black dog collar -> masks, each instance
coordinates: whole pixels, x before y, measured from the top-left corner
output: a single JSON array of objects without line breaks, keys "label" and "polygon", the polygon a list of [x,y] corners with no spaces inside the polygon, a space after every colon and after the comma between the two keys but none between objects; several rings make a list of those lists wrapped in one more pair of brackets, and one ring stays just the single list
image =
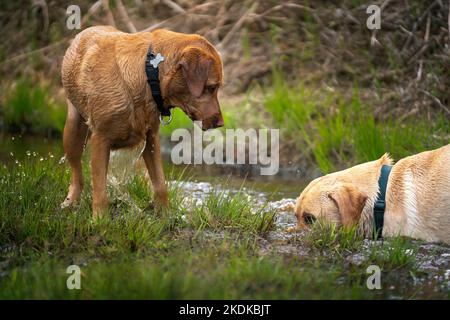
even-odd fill
[{"label": "black dog collar", "polygon": [[[161,93],[159,77],[159,71],[158,66],[160,62],[164,61],[164,57],[159,53],[155,56],[150,47],[149,48],[147,54],[145,65],[145,69],[148,83],[150,87],[153,98],[161,115],[160,116],[160,121],[164,124],[168,124],[171,120],[171,113],[170,109],[174,107],[170,106],[167,108],[164,107],[164,100]],[[164,122],[162,117],[169,117],[169,121]]]},{"label": "black dog collar", "polygon": [[374,208],[374,220],[375,224],[374,235],[374,239],[378,239],[382,238],[382,234],[384,222],[384,215],[386,207],[386,202],[385,200],[386,196],[386,192],[388,180],[392,167],[393,166],[387,165],[383,165],[381,169],[381,173],[378,181],[379,191],[378,197],[375,203]]}]

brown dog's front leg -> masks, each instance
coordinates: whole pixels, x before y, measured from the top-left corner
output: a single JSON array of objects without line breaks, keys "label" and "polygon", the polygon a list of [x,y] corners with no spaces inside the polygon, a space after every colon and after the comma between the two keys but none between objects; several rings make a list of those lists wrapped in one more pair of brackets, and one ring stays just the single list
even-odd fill
[{"label": "brown dog's front leg", "polygon": [[151,180],[155,197],[155,201],[158,207],[167,208],[168,206],[168,198],[167,189],[165,183],[164,173],[161,159],[159,137],[156,136],[156,134],[148,133],[147,139],[146,146],[143,153],[143,157]]},{"label": "brown dog's front leg", "polygon": [[91,137],[91,170],[93,185],[93,218],[95,219],[101,215],[107,213],[108,207],[108,201],[106,187],[106,182],[108,165],[110,153],[110,147],[108,141],[95,133]]}]

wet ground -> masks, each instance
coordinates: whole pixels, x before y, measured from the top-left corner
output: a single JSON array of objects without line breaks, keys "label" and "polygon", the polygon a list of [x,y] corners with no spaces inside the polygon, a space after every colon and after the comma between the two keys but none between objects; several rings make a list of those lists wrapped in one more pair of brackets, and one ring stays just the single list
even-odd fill
[{"label": "wet ground", "polygon": [[[426,243],[413,240],[411,244],[414,249],[404,248],[404,255],[413,256],[415,263],[414,272],[390,273],[388,290],[393,292],[385,296],[392,299],[399,299],[429,296],[434,297],[444,297],[449,294],[450,284],[450,247],[444,244]],[[248,194],[248,201],[254,204],[256,209],[260,205],[265,205],[267,210],[276,210],[275,228],[259,241],[261,256],[274,251],[283,255],[300,257],[308,260],[328,257],[331,264],[336,262],[331,255],[336,253],[331,250],[327,251],[313,250],[301,239],[307,237],[307,231],[291,233],[286,230],[290,227],[295,226],[296,220],[291,208],[295,202],[295,198],[283,198],[276,200],[271,200],[267,194],[259,190],[245,188],[240,191]],[[184,182],[179,185],[185,193],[185,200],[183,205],[190,206],[201,205],[209,193],[223,191],[221,187],[207,182],[195,181],[197,182]],[[361,266],[370,261],[373,248],[382,243],[365,239],[361,248],[358,252],[349,251],[341,253],[348,268]],[[385,250],[390,250],[389,238],[383,242]],[[230,194],[237,193],[240,189],[225,189]],[[220,234],[208,234],[209,237],[220,237]]]}]

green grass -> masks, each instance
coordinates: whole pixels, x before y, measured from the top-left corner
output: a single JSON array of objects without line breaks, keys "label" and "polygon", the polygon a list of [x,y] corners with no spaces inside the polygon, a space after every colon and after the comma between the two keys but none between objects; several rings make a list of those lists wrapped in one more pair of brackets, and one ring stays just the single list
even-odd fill
[{"label": "green grass", "polygon": [[418,250],[417,245],[407,238],[401,237],[395,237],[385,242],[380,245],[376,246],[371,250],[369,259],[372,263],[384,268],[390,269],[407,268],[410,272],[414,272],[416,265],[415,263],[416,261],[415,257]]},{"label": "green grass", "polygon": [[264,299],[321,298],[337,298],[370,297],[374,295],[360,283],[352,285],[350,290],[345,286],[336,286],[336,279],[342,274],[338,267],[331,267],[325,276],[311,263],[304,263],[297,259],[288,260],[276,256],[261,259],[253,255],[249,255],[248,251],[210,244],[210,248],[197,249],[181,248],[173,250],[170,255],[164,253],[156,257],[134,258],[126,258],[109,261],[93,261],[82,267],[81,290],[68,290],[65,285],[67,277],[65,271],[70,262],[44,260],[35,262],[26,269],[14,269],[0,291],[0,298],[38,298],[53,299],[64,298],[103,299],[107,298],[120,299],[181,299],[185,298],[196,299],[208,298],[215,299],[234,299],[239,298]]},{"label": "green grass", "polygon": [[[160,217],[150,209],[151,195],[146,179],[142,176],[137,176],[127,183],[125,192],[109,187],[111,202],[110,210],[112,218],[105,218],[96,223],[91,222],[91,193],[89,179],[89,173],[85,167],[87,182],[80,204],[73,211],[62,211],[57,207],[64,198],[69,182],[69,173],[63,165],[59,164],[52,158],[36,157],[12,164],[12,167],[4,167],[0,169],[0,188],[1,192],[0,213],[0,244],[5,245],[21,244],[23,252],[38,250],[53,250],[53,252],[87,250],[95,243],[94,249],[103,252],[143,251],[155,245],[175,228],[187,226],[201,229],[206,221],[206,226],[216,229],[227,228],[256,235],[266,232],[271,226],[273,214],[262,214],[260,210],[252,210],[248,202],[242,200],[242,193],[227,197],[222,193],[211,193],[206,199],[204,205],[191,209],[180,206],[183,197],[178,186],[172,186],[169,190],[171,202],[171,213]],[[53,192],[37,192],[37,190],[53,190]]]},{"label": "green grass", "polygon": [[33,83],[29,80],[25,79],[21,79],[16,81],[9,91],[3,98],[3,109],[4,123],[7,131],[14,132],[40,134],[42,135],[61,134],[63,130],[66,116],[66,108],[55,100],[52,96],[49,85],[38,83]]},{"label": "green grass", "polygon": [[[273,211],[260,209],[242,190],[234,192],[213,192],[200,204],[184,207],[185,200],[180,183],[172,183],[170,189],[170,211],[165,214],[156,214],[149,205],[152,195],[146,179],[140,174],[128,179],[124,187],[119,189],[110,186],[110,215],[95,222],[91,218],[91,194],[89,170],[85,164],[86,186],[80,204],[72,210],[61,211],[58,207],[65,195],[69,181],[69,169],[52,157],[43,157],[31,154],[22,160],[12,161],[0,167],[0,298],[65,299],[91,298],[96,299],[111,298],[198,299],[251,299],[346,298],[381,298],[389,296],[387,291],[371,291],[366,288],[366,268],[369,263],[378,263],[387,274],[391,269],[402,273],[392,282],[404,284],[400,293],[406,297],[413,288],[408,270],[414,269],[413,255],[404,252],[412,245],[402,242],[388,246],[374,246],[366,263],[358,267],[349,266],[345,259],[348,254],[362,251],[363,241],[354,230],[343,230],[317,227],[309,236],[291,244],[310,248],[308,257],[282,254],[276,250],[276,242],[267,247],[266,235],[273,229]],[[68,290],[66,268],[74,263],[82,269],[81,290]],[[169,179],[187,180],[183,174]]]},{"label": "green grass", "polygon": [[284,139],[292,141],[303,154],[308,157],[325,173],[333,171],[341,167],[346,167],[351,163],[357,163],[369,161],[376,159],[388,152],[396,159],[427,150],[439,147],[448,142],[444,139],[450,132],[450,125],[444,115],[436,113],[432,122],[425,119],[417,118],[403,121],[393,118],[379,120],[374,117],[372,108],[361,100],[357,88],[354,88],[351,98],[346,98],[339,93],[312,89],[301,83],[294,85],[290,85],[285,82],[281,73],[274,70],[274,87],[265,93],[263,106],[273,118],[275,124],[281,128]]},{"label": "green grass", "polygon": [[176,108],[172,110],[172,121],[168,125],[160,127],[160,132],[163,136],[170,137],[171,133],[175,130],[181,128],[191,128],[193,124],[189,117],[179,108]]},{"label": "green grass", "polygon": [[195,207],[193,212],[185,217],[193,227],[199,231],[209,228],[231,230],[243,230],[247,233],[258,235],[262,235],[266,233],[270,230],[275,212],[269,212],[262,208],[255,210],[255,203],[249,200],[247,196],[242,192],[230,197],[225,191],[224,191],[209,197],[201,206]]},{"label": "green grass", "polygon": [[[172,120],[169,124],[164,126],[162,124],[160,127],[160,134],[164,137],[170,138],[171,135],[174,130],[182,128],[191,129],[193,128],[193,121],[179,108],[174,108],[172,111]],[[235,121],[232,114],[226,111],[226,106],[222,106],[222,113],[224,120],[225,124],[224,128],[232,128]]]},{"label": "green grass", "polygon": [[343,251],[356,251],[361,249],[363,239],[362,235],[358,234],[356,226],[349,228],[339,228],[332,224],[328,224],[318,220],[313,226],[311,231],[308,235],[306,239],[310,246],[322,250],[331,250],[340,255]]}]

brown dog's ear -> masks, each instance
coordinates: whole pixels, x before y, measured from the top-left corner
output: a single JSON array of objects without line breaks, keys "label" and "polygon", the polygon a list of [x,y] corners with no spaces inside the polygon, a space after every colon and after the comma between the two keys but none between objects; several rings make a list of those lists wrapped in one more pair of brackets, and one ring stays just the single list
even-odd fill
[{"label": "brown dog's ear", "polygon": [[355,225],[359,220],[367,199],[367,197],[358,190],[355,186],[351,185],[343,185],[329,194],[328,196],[333,200],[338,208],[341,217],[342,225],[348,227]]},{"label": "brown dog's ear", "polygon": [[179,65],[182,69],[183,75],[188,87],[190,92],[193,96],[198,98],[202,95],[208,76],[212,61],[208,56],[203,50],[199,48],[192,47],[184,50]]}]

